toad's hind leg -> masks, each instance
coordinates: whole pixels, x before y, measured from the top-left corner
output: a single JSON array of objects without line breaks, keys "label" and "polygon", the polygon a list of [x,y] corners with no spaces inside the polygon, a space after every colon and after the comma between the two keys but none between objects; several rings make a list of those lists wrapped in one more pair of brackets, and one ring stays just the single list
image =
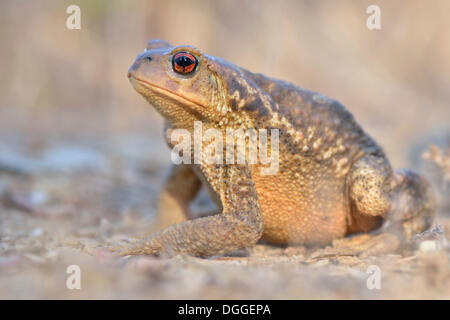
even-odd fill
[{"label": "toad's hind leg", "polygon": [[410,239],[415,235],[424,231],[430,227],[434,218],[435,206],[435,201],[431,186],[420,174],[408,169],[401,169],[394,172],[390,180],[391,192],[390,198],[391,204],[387,222],[385,229],[390,232],[397,232],[406,240]]},{"label": "toad's hind leg", "polygon": [[[435,208],[434,200],[431,188],[425,179],[418,174],[411,170],[404,169],[393,172],[388,162],[383,157],[367,156],[355,162],[347,178],[347,187],[351,212],[349,218],[349,233],[366,232],[376,230],[372,233],[359,235],[349,238],[335,240],[332,247],[326,249],[318,255],[356,255],[365,256],[383,253],[392,252],[398,249],[416,234],[424,231],[431,226]],[[382,228],[376,228],[384,222]]]},{"label": "toad's hind leg", "polygon": [[425,230],[430,227],[433,217],[435,208],[434,199],[430,185],[420,174],[408,169],[403,169],[392,172],[388,163],[384,158],[370,156],[357,161],[354,165],[348,178],[349,194],[352,212],[351,216],[355,223],[356,231],[366,231],[372,227],[367,225],[371,217],[383,217],[386,221],[384,230],[398,234],[404,240],[409,240],[412,236]]}]

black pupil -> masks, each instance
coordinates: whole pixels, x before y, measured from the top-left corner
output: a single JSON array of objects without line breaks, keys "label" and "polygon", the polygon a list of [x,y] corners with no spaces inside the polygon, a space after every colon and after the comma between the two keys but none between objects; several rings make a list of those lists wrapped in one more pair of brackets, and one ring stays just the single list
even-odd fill
[{"label": "black pupil", "polygon": [[186,67],[194,63],[194,61],[188,57],[183,55],[184,56],[177,57],[175,60],[175,61],[178,65],[182,67]]}]

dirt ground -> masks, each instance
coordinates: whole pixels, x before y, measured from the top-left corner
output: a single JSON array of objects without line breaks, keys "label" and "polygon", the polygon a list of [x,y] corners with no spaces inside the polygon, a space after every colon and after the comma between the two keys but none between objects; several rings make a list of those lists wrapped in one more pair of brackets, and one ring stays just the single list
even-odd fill
[{"label": "dirt ground", "polygon": [[[144,233],[151,225],[155,210],[155,199],[165,171],[155,151],[159,149],[143,144],[139,149],[146,155],[145,159],[136,158],[126,149],[118,149],[115,159],[110,159],[101,148],[64,145],[35,150],[34,158],[17,152],[3,152],[0,161],[1,193],[0,212],[0,298],[77,299],[81,298],[158,299],[252,298],[271,299],[335,298],[339,299],[362,298],[420,298],[435,299],[450,298],[450,277],[448,235],[450,224],[449,213],[440,211],[435,224],[439,229],[430,236],[426,235],[417,242],[414,250],[362,259],[354,256],[320,257],[321,248],[288,247],[282,248],[261,244],[228,257],[217,257],[206,259],[179,256],[171,259],[146,257],[128,258],[115,258],[95,246],[116,243]],[[80,266],[81,273],[81,290],[70,290],[66,288],[67,268],[72,265]],[[377,266],[381,272],[381,289],[368,290],[369,266]],[[195,205],[198,209],[209,204],[201,196]],[[140,142],[135,139],[124,144]]]},{"label": "dirt ground", "polygon": [[[254,1],[79,1],[83,19],[81,30],[66,30],[66,8],[72,1],[1,1],[0,6],[0,36],[3,44],[0,56],[0,119],[0,299],[113,299],[211,299],[222,298],[240,299],[450,299],[450,90],[450,23],[446,14],[450,8],[449,1],[435,1],[433,6],[424,5],[425,1],[381,1],[383,28],[379,31],[370,31],[365,27],[366,9],[372,1],[286,1],[278,6],[272,0],[256,5]],[[277,247],[261,244],[226,257],[203,259],[180,256],[173,258],[115,258],[94,247],[123,241],[146,232],[154,220],[158,192],[170,165],[170,153],[162,138],[162,119],[130,86],[125,72],[150,38],[161,38],[176,44],[190,44],[252,70],[290,81],[341,101],[354,115],[364,128],[385,150],[394,167],[407,167],[419,170],[430,180],[437,195],[438,209],[432,231],[417,238],[412,248],[399,253],[361,258],[350,256],[321,256],[323,248]],[[81,290],[67,289],[68,267],[76,265],[81,269]],[[373,270],[380,271],[380,289],[368,289]],[[203,194],[193,205],[199,209],[210,206]]]}]

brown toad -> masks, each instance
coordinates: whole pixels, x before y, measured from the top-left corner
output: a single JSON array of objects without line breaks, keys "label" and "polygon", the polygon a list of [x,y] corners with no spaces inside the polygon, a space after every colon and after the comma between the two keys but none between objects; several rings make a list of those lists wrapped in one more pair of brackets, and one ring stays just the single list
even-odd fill
[{"label": "brown toad", "polygon": [[[255,244],[261,238],[271,243],[283,245],[289,244],[324,245],[350,234],[380,229],[376,237],[386,234],[395,235],[395,239],[405,240],[429,227],[434,213],[433,195],[427,182],[418,174],[410,170],[393,171],[382,149],[358,125],[351,114],[338,102],[290,83],[250,72],[216,57],[209,56],[190,46],[174,47],[162,40],[152,40],[130,68],[128,76],[134,88],[148,100],[166,120],[166,137],[170,146],[174,147],[169,135],[176,129],[185,129],[192,134],[195,121],[201,121],[204,130],[215,128],[226,134],[226,129],[279,129],[279,167],[276,174],[261,174],[261,164],[206,164],[204,163],[175,165],[161,193],[159,226],[164,229],[123,248],[119,254],[126,255],[172,253],[184,253],[200,256],[218,255]],[[206,185],[219,209],[219,214],[190,220],[189,204],[197,194],[202,184]],[[356,254],[373,246],[379,249],[395,245],[391,237],[383,242],[381,237],[375,242],[356,243],[354,247]]]}]

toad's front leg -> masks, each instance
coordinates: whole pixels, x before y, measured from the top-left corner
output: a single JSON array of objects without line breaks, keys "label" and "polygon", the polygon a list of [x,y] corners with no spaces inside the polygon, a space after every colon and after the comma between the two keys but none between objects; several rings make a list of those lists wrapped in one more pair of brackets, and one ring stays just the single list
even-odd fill
[{"label": "toad's front leg", "polygon": [[118,255],[142,255],[146,254],[153,255],[167,254],[171,255],[180,253],[204,257],[223,254],[238,249],[255,244],[261,237],[263,230],[263,221],[260,211],[256,192],[249,168],[245,166],[236,165],[232,166],[203,166],[199,167],[211,187],[218,195],[221,201],[223,209],[221,214],[182,222],[169,227],[118,250]]}]

